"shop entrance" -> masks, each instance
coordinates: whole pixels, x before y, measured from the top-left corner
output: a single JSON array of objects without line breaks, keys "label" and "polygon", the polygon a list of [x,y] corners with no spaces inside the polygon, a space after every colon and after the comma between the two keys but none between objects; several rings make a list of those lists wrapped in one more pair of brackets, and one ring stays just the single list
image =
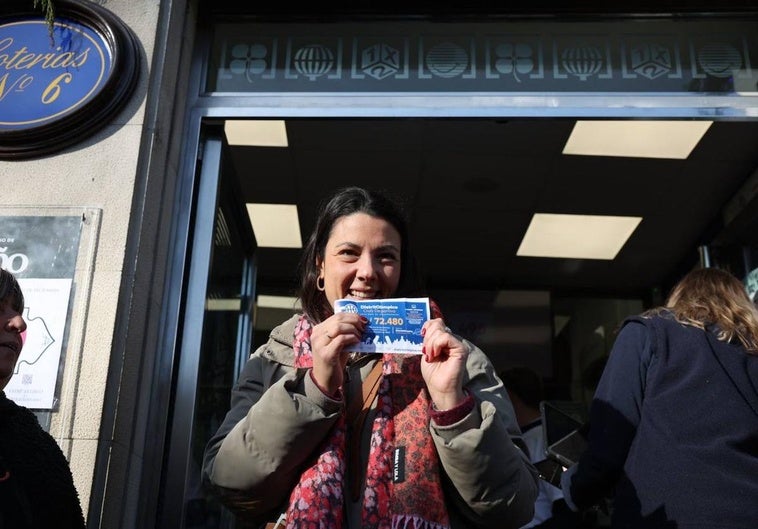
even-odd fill
[{"label": "shop entrance", "polygon": [[[743,278],[756,266],[758,134],[754,65],[754,20],[721,19],[717,36],[709,19],[606,18],[533,20],[404,18],[344,20],[328,24],[231,16],[220,2],[198,26],[198,47],[185,119],[180,202],[188,204],[187,241],[177,243],[177,250],[189,263],[177,289],[183,291],[180,350],[169,352],[177,362],[173,386],[171,426],[161,490],[160,525],[165,528],[234,528],[234,519],[199,487],[203,446],[228,408],[229,390],[250,350],[264,343],[270,329],[294,310],[299,246],[266,242],[247,214],[258,205],[283,205],[296,212],[300,241],[309,234],[320,201],[338,187],[354,184],[381,189],[405,203],[429,295],[438,300],[452,329],[481,346],[499,370],[515,365],[529,365],[544,377],[549,397],[588,403],[620,320],[660,302],[680,275],[697,264],[727,267]],[[583,152],[572,143],[573,132],[613,121],[622,125],[671,124],[660,139],[651,141],[653,132],[596,132],[591,148],[620,133],[625,147],[694,135],[690,148],[675,154]],[[527,245],[531,228],[546,220],[559,229],[578,217],[616,219],[627,225],[625,236],[605,255],[582,253],[598,241],[597,232],[552,232],[546,241],[565,243],[559,253]],[[269,130],[255,141],[252,129]]]},{"label": "shop entrance", "polygon": [[[301,238],[307,238],[320,200],[338,187],[355,184],[384,190],[405,203],[413,229],[412,235],[430,295],[439,301],[452,328],[483,347],[499,370],[525,364],[542,374],[550,398],[589,402],[604,360],[612,345],[616,327],[624,318],[657,303],[680,274],[709,257],[743,275],[750,267],[750,231],[727,230],[722,216],[753,181],[758,159],[758,122],[713,122],[687,159],[652,159],[564,154],[564,147],[576,125],[576,120],[451,118],[377,119],[299,118],[264,120],[263,125],[279,127],[286,135],[286,145],[241,145],[229,122],[255,129],[261,120],[228,119],[203,119],[190,272],[181,359],[186,370],[179,379],[174,434],[175,443],[167,470],[175,486],[167,490],[166,519],[181,520],[174,528],[234,527],[233,517],[200,489],[201,451],[228,409],[230,389],[250,350],[264,343],[270,330],[298,308],[293,297],[300,249],[263,242],[250,224],[249,204],[281,204],[295,206]],[[613,259],[519,256],[525,235],[536,213],[602,216],[641,217],[640,222]],[[708,246],[729,231],[731,244]],[[742,263],[733,259],[741,251]]]}]

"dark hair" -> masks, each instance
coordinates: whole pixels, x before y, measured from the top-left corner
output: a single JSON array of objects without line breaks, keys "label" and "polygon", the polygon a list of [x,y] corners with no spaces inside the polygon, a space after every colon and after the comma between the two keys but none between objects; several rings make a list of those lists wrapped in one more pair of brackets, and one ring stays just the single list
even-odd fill
[{"label": "dark hair", "polygon": [[337,190],[328,200],[322,202],[315,226],[304,248],[300,263],[300,275],[299,296],[304,314],[312,321],[318,323],[334,312],[324,294],[316,288],[319,271],[316,263],[324,260],[326,245],[335,224],[341,218],[357,213],[363,213],[389,222],[397,231],[401,238],[401,269],[397,296],[409,296],[415,294],[418,287],[418,273],[410,246],[406,219],[401,207],[380,192],[357,187],[348,187]]},{"label": "dark hair", "polygon": [[538,409],[541,401],[544,400],[544,390],[542,378],[533,370],[527,367],[520,366],[504,370],[500,375],[506,389],[510,391],[520,398],[526,405],[532,408]]},{"label": "dark hair", "polygon": [[12,309],[19,313],[23,312],[24,304],[24,297],[20,287],[14,275],[4,269],[0,269],[0,304],[8,302]]}]

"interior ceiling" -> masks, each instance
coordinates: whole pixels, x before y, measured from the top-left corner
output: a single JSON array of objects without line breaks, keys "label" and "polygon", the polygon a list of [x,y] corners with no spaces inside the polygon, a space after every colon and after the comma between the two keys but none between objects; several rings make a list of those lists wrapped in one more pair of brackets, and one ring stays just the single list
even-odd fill
[{"label": "interior ceiling", "polygon": [[[412,240],[429,288],[582,290],[593,293],[641,295],[656,286],[664,286],[695,261],[699,244],[708,243],[720,227],[723,207],[758,167],[758,121],[715,121],[687,160],[648,159],[562,155],[562,150],[575,121],[567,119],[484,120],[480,119],[339,119],[317,120],[287,120],[288,148],[233,147],[231,156],[244,202],[297,203],[303,237],[311,232],[319,202],[339,186],[356,185],[381,189],[402,200],[409,215]],[[613,261],[520,257],[515,254],[534,212],[575,214],[640,216],[644,219]],[[258,255],[258,284],[274,293],[286,293],[292,287],[301,250],[261,248]]]},{"label": "interior ceiling", "polygon": [[[758,167],[758,122],[728,121],[715,122],[687,161],[599,157],[567,156],[560,154],[575,122],[571,119],[531,119],[517,120],[425,119],[351,120],[288,120],[289,148],[233,147],[231,156],[243,201],[298,204],[302,236],[310,233],[319,202],[337,187],[356,184],[385,190],[404,200],[411,222],[413,241],[429,288],[501,289],[544,289],[615,295],[644,295],[657,286],[666,287],[697,260],[697,248],[719,232],[724,205]],[[300,17],[321,22],[359,15],[418,16],[437,20],[505,16],[676,16],[756,16],[758,7],[756,0],[589,0],[566,2],[557,0],[448,2],[444,0],[335,0],[309,4],[265,3],[254,6],[239,0],[200,1],[209,21],[219,16],[272,18],[290,21]],[[643,220],[614,261],[516,257],[516,250],[534,212],[643,216]],[[267,293],[292,293],[300,250],[266,249],[259,249],[258,286]],[[733,230],[729,237],[744,237],[745,215],[740,216],[741,233]],[[750,217],[749,227],[758,225],[758,212]]]}]

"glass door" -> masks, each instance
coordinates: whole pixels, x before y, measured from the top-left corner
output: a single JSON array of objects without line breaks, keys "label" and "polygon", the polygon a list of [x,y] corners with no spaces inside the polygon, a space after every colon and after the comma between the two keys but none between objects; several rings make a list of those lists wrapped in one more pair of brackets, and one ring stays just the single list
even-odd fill
[{"label": "glass door", "polygon": [[250,352],[252,336],[252,316],[255,282],[255,243],[253,233],[236,185],[227,145],[221,127],[209,126],[204,129],[189,265],[181,342],[169,453],[165,475],[162,527],[189,529],[233,527],[233,519],[219,503],[207,497],[201,486],[201,473],[203,454],[206,442],[219,426],[228,407],[231,388]]}]

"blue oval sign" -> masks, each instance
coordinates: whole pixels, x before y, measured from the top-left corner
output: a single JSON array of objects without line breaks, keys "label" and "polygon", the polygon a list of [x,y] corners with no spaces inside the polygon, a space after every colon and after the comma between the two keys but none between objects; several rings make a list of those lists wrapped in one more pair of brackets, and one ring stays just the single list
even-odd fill
[{"label": "blue oval sign", "polygon": [[110,49],[101,35],[89,28],[70,20],[56,20],[51,36],[46,22],[42,18],[0,24],[0,130],[21,130],[39,126],[53,120],[57,120],[81,107],[95,96],[103,87],[109,76],[113,62]]},{"label": "blue oval sign", "polygon": [[107,9],[94,3],[77,0],[55,0],[55,20],[50,26],[28,0],[0,0],[0,159],[21,159],[47,155],[79,142],[92,134],[122,110],[136,88],[140,70],[140,44],[130,28]]}]

